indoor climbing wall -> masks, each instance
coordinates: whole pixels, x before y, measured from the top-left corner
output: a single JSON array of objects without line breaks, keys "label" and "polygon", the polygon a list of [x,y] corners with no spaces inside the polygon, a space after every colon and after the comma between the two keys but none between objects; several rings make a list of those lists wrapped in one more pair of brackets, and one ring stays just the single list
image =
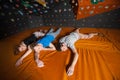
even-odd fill
[{"label": "indoor climbing wall", "polygon": [[[38,15],[46,13],[48,13],[49,10],[53,8],[61,2],[61,0],[9,0],[9,2],[17,11],[20,15],[32,15],[30,14]],[[4,7],[7,7],[9,5],[4,5]]]},{"label": "indoor climbing wall", "polygon": [[36,27],[44,26],[43,17],[43,15],[48,13],[52,10],[50,9],[55,9],[53,8],[57,6],[64,0],[0,0],[0,27],[1,25],[0,30],[0,39],[19,32],[24,30]]},{"label": "indoor climbing wall", "polygon": [[[54,27],[52,26],[59,27],[99,27],[112,28],[116,28],[120,27],[120,6],[119,9],[118,7],[117,5],[114,5],[117,9],[111,10],[107,12],[92,16],[88,17],[86,16],[82,16],[86,18],[82,18],[78,20],[75,19],[76,15],[74,15],[73,10],[73,6],[77,5],[77,0],[74,0],[72,3],[72,5],[70,4],[71,0],[45,0],[46,1],[44,2],[40,2],[44,0],[0,0],[0,39],[4,38],[8,36],[12,35],[25,30],[32,28],[44,26],[49,26]],[[92,3],[90,2],[91,5],[96,5],[101,4],[106,0],[96,3]],[[90,11],[89,9],[93,8],[88,6],[86,10]],[[85,10],[84,6],[83,9],[81,6],[81,10]],[[89,0],[83,0],[87,2]],[[91,16],[93,12],[91,10]],[[113,2],[114,4],[116,3],[114,2]],[[103,5],[100,6],[103,7]],[[75,6],[74,8],[76,8]],[[95,8],[96,10],[96,7]],[[85,13],[86,15],[86,12]]]},{"label": "indoor climbing wall", "polygon": [[83,18],[84,18],[98,14],[105,12],[107,12],[115,9],[120,8],[120,1],[118,0],[71,0],[71,2],[70,2],[72,6],[73,10],[75,14],[75,16],[77,20]]}]

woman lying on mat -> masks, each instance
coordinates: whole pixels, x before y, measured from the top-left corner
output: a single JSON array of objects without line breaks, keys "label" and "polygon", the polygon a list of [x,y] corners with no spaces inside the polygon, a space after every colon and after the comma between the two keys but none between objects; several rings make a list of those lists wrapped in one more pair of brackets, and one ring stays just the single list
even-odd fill
[{"label": "woman lying on mat", "polygon": [[[50,29],[48,33],[46,33],[46,35],[37,41],[34,47],[33,48],[35,52],[35,61],[38,67],[44,67],[44,62],[39,59],[39,55],[41,50],[56,50],[56,49],[55,47],[52,43],[59,33],[60,33],[61,29],[60,27],[57,31],[53,32],[53,29]],[[32,48],[31,50],[30,46],[27,47],[29,48],[28,51],[19,59],[18,60],[16,63],[16,66],[20,66],[18,65],[22,64],[23,59],[32,52]],[[48,48],[47,49],[47,47],[48,47]]]},{"label": "woman lying on mat", "polygon": [[15,54],[19,54],[17,53],[27,50],[25,49],[29,49],[28,46],[34,42],[38,40],[38,39],[46,34],[47,30],[42,31],[42,30],[38,31],[37,31],[33,33],[33,34],[22,41],[17,48],[16,50],[15,48]]},{"label": "woman lying on mat", "polygon": [[68,48],[69,47],[72,51],[74,53],[74,57],[72,62],[67,71],[68,76],[71,76],[73,74],[75,65],[76,65],[78,59],[78,55],[79,56],[77,51],[74,45],[77,40],[82,39],[89,39],[95,36],[96,35],[98,35],[98,33],[95,33],[83,34],[79,32],[79,28],[77,29],[73,32],[72,32],[68,35],[64,37],[61,38],[59,42],[60,43],[60,47],[61,51],[66,51]]}]

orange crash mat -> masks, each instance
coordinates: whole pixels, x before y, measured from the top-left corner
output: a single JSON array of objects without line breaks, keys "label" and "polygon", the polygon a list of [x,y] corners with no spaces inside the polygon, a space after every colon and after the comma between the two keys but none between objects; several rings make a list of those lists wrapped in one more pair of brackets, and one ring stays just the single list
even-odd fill
[{"label": "orange crash mat", "polygon": [[[22,64],[20,66],[16,67],[15,66],[16,61],[24,54],[24,52],[17,54],[19,55],[14,55],[14,49],[15,45],[19,44],[19,42],[28,36],[34,31],[41,29],[49,29],[50,27],[42,27],[38,28],[27,30],[17,34],[11,36],[4,39],[0,40],[0,80],[120,80],[120,36],[119,38],[120,30],[118,29],[98,28],[81,28],[80,31],[81,33],[98,32],[103,33],[103,36],[96,36],[93,38],[86,40],[78,40],[75,44],[75,46],[79,54],[79,58],[77,64],[76,63],[74,74],[71,76],[67,76],[66,72],[66,68],[67,66],[70,62],[70,57],[74,56],[73,55],[70,51],[71,50],[64,51],[66,52],[54,51],[41,51],[40,56],[41,60],[43,60],[45,64],[46,65],[42,68],[38,68],[34,60],[34,51],[24,59]],[[72,31],[73,31],[74,28],[70,27],[64,27],[63,26],[62,31],[58,37],[57,37],[53,43],[55,44],[58,42],[59,38],[67,34]]]}]

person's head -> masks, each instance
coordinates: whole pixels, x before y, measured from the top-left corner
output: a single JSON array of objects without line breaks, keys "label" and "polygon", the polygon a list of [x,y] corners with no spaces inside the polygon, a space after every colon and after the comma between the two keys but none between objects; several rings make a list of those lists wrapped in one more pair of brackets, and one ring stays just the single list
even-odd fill
[{"label": "person's head", "polygon": [[60,49],[61,51],[65,51],[69,49],[68,48],[66,44],[64,43],[60,43]]},{"label": "person's head", "polygon": [[26,50],[27,48],[27,46],[20,45],[16,45],[14,50],[14,54],[17,55],[21,52]]},{"label": "person's head", "polygon": [[18,47],[18,51],[21,52],[26,50],[27,48],[27,46],[22,44],[21,43]]}]

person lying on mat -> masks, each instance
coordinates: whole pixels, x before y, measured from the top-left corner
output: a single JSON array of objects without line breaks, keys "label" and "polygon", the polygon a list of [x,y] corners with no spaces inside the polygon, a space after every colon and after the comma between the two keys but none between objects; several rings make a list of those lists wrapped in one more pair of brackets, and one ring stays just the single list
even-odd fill
[{"label": "person lying on mat", "polygon": [[[52,44],[52,43],[59,33],[60,33],[61,29],[60,27],[57,31],[53,32],[53,29],[50,29],[48,33],[46,33],[46,35],[37,41],[34,47],[33,48],[34,52],[35,50],[35,61],[38,67],[44,67],[44,62],[43,61],[39,59],[39,55],[41,50],[56,50],[55,46]],[[32,52],[32,50],[29,45],[28,49],[29,48],[27,52],[19,59],[17,60],[16,65],[16,66],[20,66],[18,65],[22,64],[23,59]]]},{"label": "person lying on mat", "polygon": [[79,56],[74,44],[75,44],[76,41],[80,39],[89,39],[95,36],[96,35],[98,35],[98,33],[94,33],[84,34],[80,33],[79,30],[81,28],[76,29],[74,32],[72,32],[68,35],[64,37],[63,37],[59,40],[60,46],[60,50],[62,51],[66,51],[68,48],[69,47],[74,54],[73,60],[67,71],[68,76],[69,76],[73,75],[74,71],[74,68],[77,62],[78,58],[78,56]]},{"label": "person lying on mat", "polygon": [[39,31],[35,31],[37,32],[32,33],[32,35],[28,37],[27,38],[20,42],[19,46],[16,48],[15,49],[15,54],[17,54],[30,48],[27,47],[34,42],[38,40],[38,39],[46,34],[47,30],[42,31],[42,30]]}]

